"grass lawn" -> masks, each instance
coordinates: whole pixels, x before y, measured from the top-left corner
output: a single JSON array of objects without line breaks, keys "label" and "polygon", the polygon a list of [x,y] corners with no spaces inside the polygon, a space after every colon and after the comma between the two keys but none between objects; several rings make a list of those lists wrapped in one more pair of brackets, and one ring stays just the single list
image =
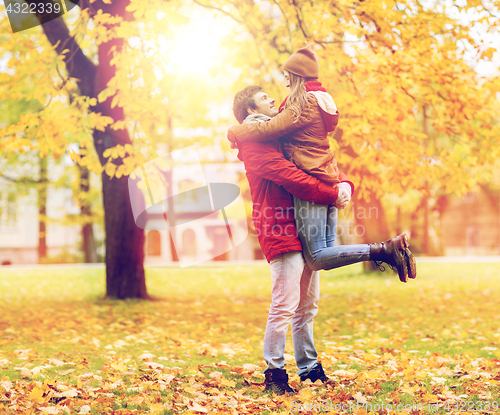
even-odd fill
[{"label": "grass lawn", "polygon": [[405,413],[451,414],[499,408],[500,404],[500,263],[418,263],[418,279],[402,285],[394,273],[364,275],[360,264],[322,273],[320,310],[315,326],[316,345],[325,370],[333,382],[327,385],[301,383],[296,375],[291,340],[287,344],[287,366],[292,386],[301,392],[290,399],[263,394],[262,342],[270,297],[270,274],[268,265],[205,267],[184,270],[173,268],[150,268],[146,269],[148,292],[161,301],[117,301],[104,299],[104,269],[50,269],[26,270],[1,268],[0,276],[0,413],[26,413],[119,414],[136,413],[181,414],[221,413],[225,414],[348,413]]}]

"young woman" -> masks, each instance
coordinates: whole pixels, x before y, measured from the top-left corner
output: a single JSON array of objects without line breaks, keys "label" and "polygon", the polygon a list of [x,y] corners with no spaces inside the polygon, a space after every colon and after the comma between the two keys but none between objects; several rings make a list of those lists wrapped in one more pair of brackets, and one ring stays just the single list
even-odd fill
[{"label": "young woman", "polygon": [[338,188],[338,198],[335,205],[320,205],[294,198],[295,218],[305,260],[312,270],[331,269],[362,261],[373,260],[380,266],[380,262],[384,262],[397,269],[400,280],[406,283],[408,278],[416,278],[416,262],[409,248],[407,235],[403,234],[382,243],[334,246],[337,226],[337,209],[345,207],[350,200],[354,186],[351,182],[341,180],[335,157],[329,145],[328,133],[333,131],[338,123],[339,113],[333,99],[318,81],[319,73],[319,60],[313,44],[298,50],[284,63],[286,86],[290,88],[290,93],[280,107],[280,113],[270,121],[233,126],[228,130],[229,141],[267,141],[282,137],[283,150],[286,157],[301,169],[317,178]]}]

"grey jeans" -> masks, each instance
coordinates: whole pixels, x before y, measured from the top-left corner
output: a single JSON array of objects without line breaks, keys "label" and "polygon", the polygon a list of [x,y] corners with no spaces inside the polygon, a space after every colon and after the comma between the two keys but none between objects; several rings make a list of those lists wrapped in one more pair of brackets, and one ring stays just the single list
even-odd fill
[{"label": "grey jeans", "polygon": [[299,375],[306,373],[317,363],[317,355],[313,338],[313,321],[318,312],[319,290],[319,273],[313,271],[306,266],[301,251],[295,251],[277,256],[270,262],[272,283],[272,300],[267,322],[264,340],[263,354],[269,369],[284,368],[285,362],[284,356],[288,327],[291,323],[294,353]]},{"label": "grey jeans", "polygon": [[313,270],[327,270],[348,265],[359,262],[370,260],[370,247],[368,244],[346,245],[334,246],[337,229],[337,216],[338,212],[336,207],[332,205],[321,205],[299,199],[294,197],[295,219],[300,240],[302,245],[304,258],[308,266]]}]

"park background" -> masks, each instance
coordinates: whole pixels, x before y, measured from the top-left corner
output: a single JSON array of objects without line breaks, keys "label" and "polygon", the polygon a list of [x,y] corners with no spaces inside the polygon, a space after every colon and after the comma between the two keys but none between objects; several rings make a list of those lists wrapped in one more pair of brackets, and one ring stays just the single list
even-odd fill
[{"label": "park background", "polygon": [[[455,404],[498,402],[500,324],[497,317],[500,240],[499,124],[500,56],[498,49],[499,3],[494,1],[329,1],[279,0],[83,1],[62,17],[44,13],[37,15],[43,24],[13,34],[4,5],[0,8],[0,261],[1,300],[0,341],[0,408],[15,413],[127,413],[135,411],[163,413],[281,413],[292,410],[289,401],[262,395],[261,345],[269,298],[269,273],[252,228],[249,192],[243,169],[225,138],[227,128],[236,122],[231,111],[233,94],[247,85],[258,84],[279,103],[287,96],[281,66],[293,50],[314,42],[320,58],[320,79],[340,109],[341,121],[331,140],[340,167],[357,186],[352,203],[341,213],[340,243],[383,241],[396,233],[407,232],[418,263],[418,279],[399,287],[394,274],[371,272],[368,266],[357,265],[322,273],[322,296],[316,334],[321,361],[335,379],[335,386],[301,385],[292,377],[302,402],[440,403],[443,414]],[[178,254],[192,256],[215,245],[221,218],[194,226],[174,244],[169,233],[136,227],[128,198],[128,175],[150,160],[195,145],[207,178],[238,184],[246,201],[246,214],[235,221],[250,233],[243,244],[199,267],[180,269],[175,260]],[[293,372],[293,351],[289,349],[287,367]]]}]

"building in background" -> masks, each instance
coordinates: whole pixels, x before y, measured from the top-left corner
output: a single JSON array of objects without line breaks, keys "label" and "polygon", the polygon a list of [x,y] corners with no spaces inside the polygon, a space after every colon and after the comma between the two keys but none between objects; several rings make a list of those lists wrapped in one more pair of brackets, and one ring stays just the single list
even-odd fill
[{"label": "building in background", "polygon": [[[38,239],[39,225],[36,189],[31,189],[27,195],[19,195],[16,184],[0,178],[0,264],[39,264],[38,251]],[[60,262],[74,262],[81,256],[81,225],[63,225],[60,220],[70,215],[78,215],[80,210],[69,188],[55,188],[49,184],[47,192],[47,255],[51,263],[61,258]],[[212,214],[184,226],[181,233],[175,235],[176,245],[182,254],[195,259],[200,256],[204,257],[213,250],[219,251],[224,250],[222,245],[227,243],[227,236],[226,222],[216,214]],[[145,229],[145,265],[172,264],[173,260],[170,234],[167,230],[161,206],[154,206],[148,211],[151,215],[151,225]],[[212,261],[243,261],[264,259],[257,237],[250,232],[243,243],[223,254],[215,257]],[[213,163],[202,165],[208,182],[231,183],[238,184],[238,174],[243,171],[242,163]],[[237,223],[232,222],[231,227],[243,232],[248,228],[246,216],[237,219]],[[103,241],[105,232],[100,225],[94,223],[93,228],[97,239]],[[179,180],[189,180],[189,168],[184,172],[179,172]],[[49,165],[49,169],[56,178],[61,166]],[[104,259],[104,244],[100,243],[98,255]]]},{"label": "building in background", "polygon": [[445,255],[457,256],[468,255],[500,255],[500,198],[496,191],[484,186],[478,186],[461,197],[449,197],[443,209],[441,216],[442,240]]},{"label": "building in background", "polygon": [[[15,184],[0,178],[0,264],[6,265],[11,264],[35,264],[40,262],[38,253],[39,233],[39,218],[37,202],[37,189],[30,189],[27,194],[20,194]],[[72,196],[71,188],[55,188],[49,185],[47,191],[47,212],[46,233],[47,257],[50,262],[56,262],[59,257],[61,262],[74,262],[81,254],[81,226],[63,224],[61,220],[68,215],[78,215],[80,210]],[[94,224],[93,229],[100,239],[104,237],[102,227]],[[99,252],[102,258],[104,252]]]}]

